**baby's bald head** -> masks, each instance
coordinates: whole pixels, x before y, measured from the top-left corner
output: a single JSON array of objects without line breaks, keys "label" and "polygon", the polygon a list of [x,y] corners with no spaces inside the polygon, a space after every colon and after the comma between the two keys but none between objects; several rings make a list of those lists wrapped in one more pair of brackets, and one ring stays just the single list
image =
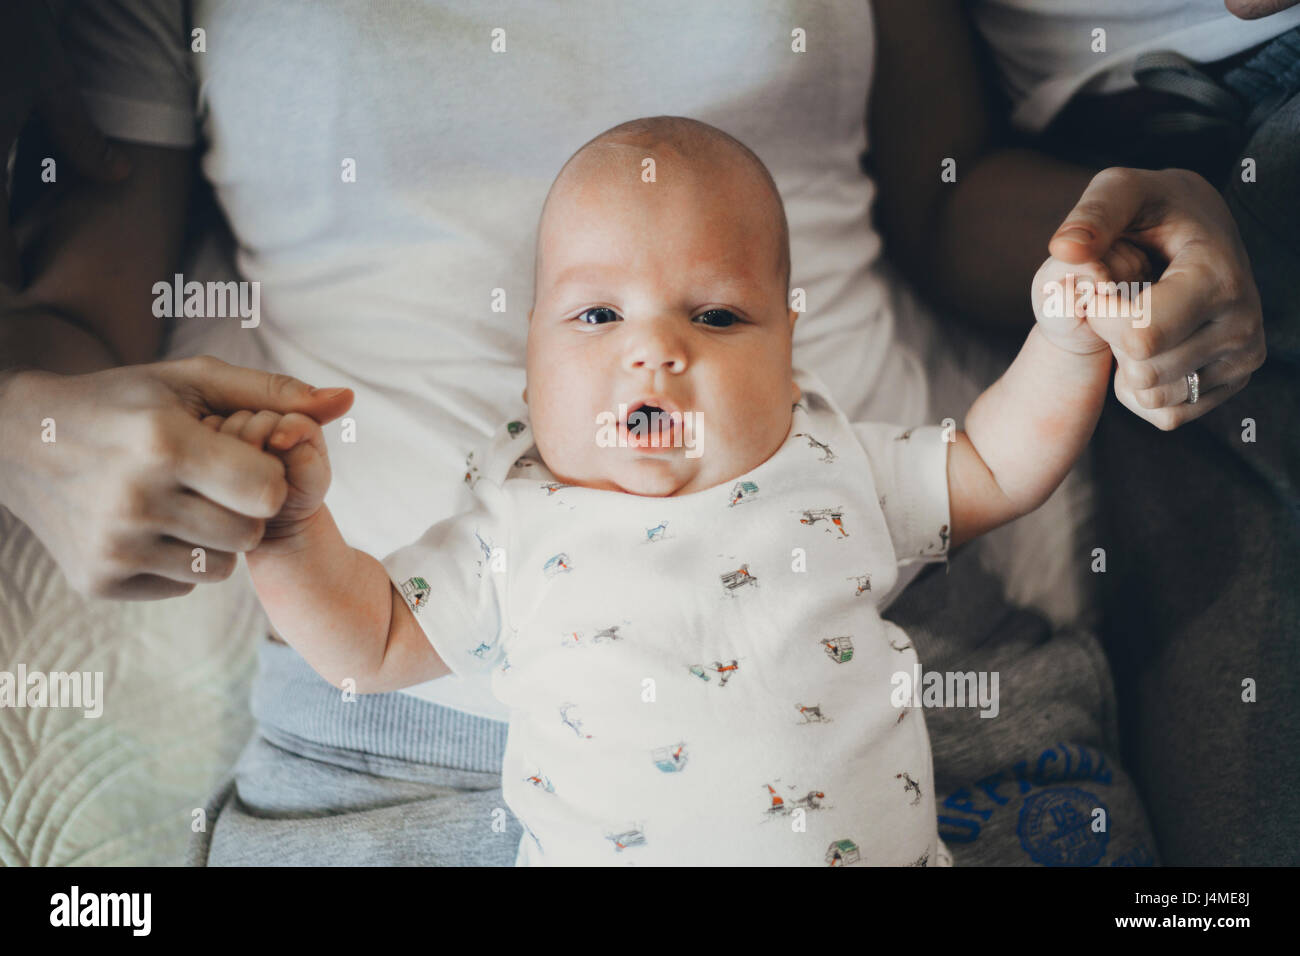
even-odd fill
[{"label": "baby's bald head", "polygon": [[791,265],[788,223],[778,188],[766,167],[748,147],[728,134],[708,124],[680,116],[655,116],[628,121],[601,133],[578,149],[562,167],[547,195],[539,221],[534,280],[541,277],[548,221],[555,208],[581,195],[585,186],[601,182],[640,184],[644,158],[655,160],[657,179],[691,180],[697,188],[710,191],[723,185],[743,198],[749,214],[761,222],[774,247],[771,260],[788,298]]},{"label": "baby's bald head", "polygon": [[[529,314],[525,400],[538,450],[558,481],[652,497],[688,494],[724,483],[766,461],[785,440],[800,393],[792,369],[793,329],[799,314],[789,307],[790,257],[787,222],[778,190],[764,165],[741,143],[712,126],[680,117],[660,116],[620,124],[582,146],[564,166],[547,196],[538,230],[534,305]],[[647,449],[635,444],[612,447],[598,424],[621,421],[633,401],[647,397],[711,423],[708,453],[695,457],[678,448]]]}]

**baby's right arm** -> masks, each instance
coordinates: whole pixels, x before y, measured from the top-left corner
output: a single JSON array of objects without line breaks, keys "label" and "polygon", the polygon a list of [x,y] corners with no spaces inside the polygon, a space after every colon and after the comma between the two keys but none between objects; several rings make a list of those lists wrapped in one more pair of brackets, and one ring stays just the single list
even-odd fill
[{"label": "baby's right arm", "polygon": [[212,415],[205,423],[279,455],[285,465],[289,494],[277,517],[269,519],[260,546],[246,556],[257,594],[277,632],[331,684],[363,693],[393,691],[450,674],[378,559],[347,545],[323,500],[330,478],[326,447],[318,425],[305,415],[260,412],[255,416],[240,412],[226,420]]}]

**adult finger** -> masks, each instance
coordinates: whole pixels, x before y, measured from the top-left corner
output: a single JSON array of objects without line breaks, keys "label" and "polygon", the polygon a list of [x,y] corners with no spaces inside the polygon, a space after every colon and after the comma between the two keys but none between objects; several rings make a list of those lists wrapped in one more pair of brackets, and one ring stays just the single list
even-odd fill
[{"label": "adult finger", "polygon": [[1126,239],[1118,239],[1105,253],[1101,260],[1106,272],[1105,278],[1110,281],[1119,282],[1128,282],[1154,278],[1152,262],[1146,252],[1137,245]]},{"label": "adult finger", "polygon": [[[122,597],[144,599],[148,596],[162,597],[185,593],[196,583],[215,582],[229,578],[237,565],[237,556],[233,553],[199,547],[190,542],[142,531],[128,542],[120,543],[118,548],[129,565],[140,570],[125,581],[97,580],[91,582],[90,592],[99,597]],[[138,580],[124,592],[118,588],[137,577],[158,580]],[[159,581],[166,581],[183,587],[158,587]]]},{"label": "adult finger", "polygon": [[296,411],[309,415],[322,424],[337,418],[350,408],[354,397],[350,389],[342,388],[317,389],[291,376],[231,365],[209,355],[158,363],[152,369],[180,394],[193,400],[197,406],[192,410],[197,414],[228,413],[243,409],[256,408],[286,413]]},{"label": "adult finger", "polygon": [[1240,19],[1251,20],[1266,17],[1290,8],[1296,4],[1299,0],[1225,0],[1225,5],[1228,11]]},{"label": "adult finger", "polygon": [[1113,346],[1132,359],[1145,360],[1161,354],[1186,341],[1213,317],[1206,314],[1206,278],[1204,272],[1193,264],[1169,268],[1158,282],[1141,291],[1135,303],[1130,303],[1131,317],[1114,325],[1114,338],[1106,337]]},{"label": "adult finger", "polygon": [[[1189,379],[1185,374],[1178,376],[1176,380],[1147,389],[1133,389],[1133,394],[1137,403],[1148,410],[1180,405],[1188,401],[1191,392]],[[1234,384],[1249,377],[1251,373],[1230,362],[1217,360],[1199,368],[1198,374],[1198,387],[1201,397],[1223,385]]]},{"label": "adult finger", "polygon": [[1134,391],[1127,385],[1121,372],[1117,371],[1114,383],[1114,391],[1118,400],[1133,413],[1163,431],[1170,431],[1202,416],[1233,396],[1248,384],[1250,376],[1232,383],[1215,388],[1207,392],[1203,391],[1195,404],[1182,403],[1155,409],[1146,408],[1137,400]]},{"label": "adult finger", "polygon": [[1253,373],[1262,365],[1267,353],[1262,330],[1245,342],[1240,342],[1224,322],[1211,322],[1196,332],[1184,342],[1147,360],[1133,360],[1121,352],[1116,358],[1124,368],[1124,373],[1140,402],[1152,408],[1179,402],[1186,398],[1186,376],[1194,371],[1199,372],[1203,392]]},{"label": "adult finger", "polygon": [[265,531],[265,519],[250,517],[236,513],[190,491],[182,488],[165,497],[161,506],[159,532],[202,547],[231,552],[244,552],[252,550],[259,544]]},{"label": "adult finger", "polygon": [[174,458],[175,478],[183,486],[236,513],[254,518],[271,518],[278,512],[287,493],[283,464],[274,456],[254,448],[235,437],[212,432],[209,428],[196,427],[183,430]]},{"label": "adult finger", "polygon": [[1049,242],[1049,251],[1054,257],[1070,263],[1081,264],[1102,259],[1115,241],[1137,224],[1147,226],[1151,182],[1138,170],[1114,167],[1100,171],[1091,181]]},{"label": "adult finger", "polygon": [[165,536],[153,539],[147,543],[147,558],[141,562],[147,573],[181,583],[210,583],[226,580],[232,575],[237,565],[237,555],[232,552],[198,546],[192,542],[184,541]]},{"label": "adult finger", "polygon": [[119,582],[107,583],[96,586],[94,593],[96,597],[121,601],[154,601],[187,595],[196,588],[196,583],[184,583],[151,574],[138,574]]}]

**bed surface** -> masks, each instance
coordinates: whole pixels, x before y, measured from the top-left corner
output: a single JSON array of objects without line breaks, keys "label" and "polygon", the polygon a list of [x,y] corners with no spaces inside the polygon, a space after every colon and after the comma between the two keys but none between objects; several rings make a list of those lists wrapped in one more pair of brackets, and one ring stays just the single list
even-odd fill
[{"label": "bed surface", "polygon": [[29,672],[103,672],[103,715],[87,718],[81,709],[0,708],[0,865],[169,865],[181,861],[190,832],[193,809],[202,807],[221,773],[233,762],[252,729],[246,701],[263,619],[245,572],[172,601],[124,603],[85,599],[71,589],[58,567],[26,526],[0,507],[0,670],[14,671],[21,662]]}]

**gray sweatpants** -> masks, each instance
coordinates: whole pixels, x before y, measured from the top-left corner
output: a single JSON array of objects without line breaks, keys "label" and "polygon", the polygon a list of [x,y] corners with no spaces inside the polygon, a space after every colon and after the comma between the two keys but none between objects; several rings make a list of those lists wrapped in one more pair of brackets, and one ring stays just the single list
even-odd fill
[{"label": "gray sweatpants", "polygon": [[251,705],[259,726],[229,776],[207,803],[207,831],[193,834],[187,861],[192,865],[236,866],[303,865],[513,865],[522,828],[502,799],[500,770],[508,725],[451,710],[401,693],[359,696],[345,703],[341,692],[319,677],[293,649],[269,640],[262,643]]},{"label": "gray sweatpants", "polygon": [[[885,615],[911,633],[925,670],[999,670],[1000,714],[982,719],[976,709],[926,709],[935,761],[940,831],[958,865],[1116,865],[1156,863],[1155,845],[1136,790],[1117,762],[1114,690],[1097,638],[1083,630],[1055,631],[1041,615],[1005,604],[998,582],[980,567],[977,540],[955,552],[947,568],[933,564],[908,587]],[[502,799],[499,770],[507,733],[505,724],[469,716],[401,694],[370,695],[348,703],[289,647],[266,642],[252,700],[259,729],[207,809],[208,829],[193,838],[188,862],[201,865],[513,865],[521,829]]]}]

